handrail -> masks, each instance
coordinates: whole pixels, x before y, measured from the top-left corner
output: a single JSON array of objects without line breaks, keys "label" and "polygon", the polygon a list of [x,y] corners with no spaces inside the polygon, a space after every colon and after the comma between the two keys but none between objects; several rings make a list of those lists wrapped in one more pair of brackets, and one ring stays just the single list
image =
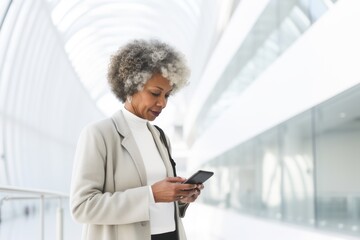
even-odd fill
[{"label": "handrail", "polygon": [[17,193],[23,194],[38,195],[50,196],[54,197],[67,198],[69,197],[68,194],[63,193],[61,192],[51,191],[39,189],[34,189],[24,188],[9,186],[1,186],[0,184],[0,192]]},{"label": "handrail", "polygon": [[[56,219],[57,230],[56,237],[57,240],[63,240],[63,216],[62,199],[70,197],[66,194],[61,192],[51,191],[39,189],[35,189],[23,188],[11,186],[0,186],[0,192],[6,193],[17,196],[5,196],[0,199],[0,211],[4,201],[19,200],[40,199],[40,207],[41,225],[40,223],[41,231],[41,240],[44,240],[45,221],[44,210],[44,202],[45,198],[59,198],[59,205],[57,210]],[[26,195],[24,196],[18,196],[20,195]]]}]

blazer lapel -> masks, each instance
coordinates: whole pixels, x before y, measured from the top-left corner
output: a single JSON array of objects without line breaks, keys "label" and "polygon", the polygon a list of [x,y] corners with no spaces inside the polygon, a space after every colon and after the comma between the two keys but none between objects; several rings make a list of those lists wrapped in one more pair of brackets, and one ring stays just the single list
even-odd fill
[{"label": "blazer lapel", "polygon": [[113,121],[118,132],[123,138],[122,142],[121,143],[124,148],[128,151],[131,157],[134,162],[139,174],[142,185],[147,185],[147,179],[145,167],[144,163],[137,145],[129,127],[125,119],[121,110],[117,112],[112,116]]}]

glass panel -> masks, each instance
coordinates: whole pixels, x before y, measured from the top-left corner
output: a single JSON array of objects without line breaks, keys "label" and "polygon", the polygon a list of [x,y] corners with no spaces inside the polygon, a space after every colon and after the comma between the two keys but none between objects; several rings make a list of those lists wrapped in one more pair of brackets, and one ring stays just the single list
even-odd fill
[{"label": "glass panel", "polygon": [[359,234],[360,220],[360,118],[360,110],[359,106],[360,98],[360,88],[358,85],[357,88],[340,95],[318,107],[316,113],[316,160],[317,164],[316,179],[317,197],[316,205],[317,215],[319,222],[319,227],[336,229],[340,231],[347,231],[355,234]]},{"label": "glass panel", "polygon": [[204,183],[205,187],[201,194],[202,197],[199,200],[204,202],[205,203],[213,205],[219,205],[221,202],[222,197],[220,193],[221,191],[221,165],[222,157],[219,157],[215,159],[211,161],[210,161],[204,165],[204,169],[208,170],[209,171],[214,171],[215,173],[208,182]]},{"label": "glass panel", "polygon": [[2,26],[4,19],[5,21],[6,14],[10,6],[12,1],[10,0],[1,0],[0,3],[0,31]]},{"label": "glass panel", "polygon": [[5,159],[3,143],[3,137],[4,139],[3,132],[3,123],[1,113],[0,115],[0,185],[7,185],[6,178],[6,168]]},{"label": "glass panel", "polygon": [[232,152],[232,163],[229,167],[230,169],[230,180],[231,190],[229,198],[229,203],[231,206],[233,208],[243,212],[256,213],[259,204],[259,200],[256,196],[256,178],[257,171],[256,165],[254,147],[254,141],[249,141],[235,148]]},{"label": "glass panel", "polygon": [[217,161],[218,168],[217,169],[217,189],[216,193],[218,194],[217,198],[218,202],[217,204],[222,207],[229,207],[228,201],[226,200],[230,197],[229,196],[231,190],[229,182],[230,182],[230,175],[229,177],[230,170],[228,166],[229,159],[228,159],[227,155],[225,155],[220,158]]},{"label": "glass panel", "polygon": [[320,18],[328,9],[329,2],[327,3],[326,4],[324,0],[312,0],[311,2],[310,0],[309,13],[311,17],[311,18],[314,22]]},{"label": "glass panel", "polygon": [[223,165],[227,168],[226,173],[226,175],[222,177],[222,181],[223,189],[224,198],[224,202],[223,204],[226,208],[230,208],[232,204],[231,205],[231,201],[236,195],[237,190],[233,188],[238,188],[238,179],[237,181],[238,173],[238,168],[239,168],[237,156],[236,152],[236,148],[234,149],[229,151],[223,155],[224,157],[222,165]]},{"label": "glass panel", "polygon": [[258,191],[257,193],[260,198],[261,202],[260,211],[261,209],[261,215],[266,216],[272,218],[281,219],[281,165],[279,157],[279,151],[278,132],[277,127],[263,134],[256,139],[256,150],[257,160],[259,164],[258,167],[259,174],[257,176]]},{"label": "glass panel", "polygon": [[314,225],[315,221],[314,212],[314,170],[312,144],[312,132],[311,111],[309,111],[287,122],[281,127],[281,131],[283,167],[283,212],[284,220],[309,225]]}]

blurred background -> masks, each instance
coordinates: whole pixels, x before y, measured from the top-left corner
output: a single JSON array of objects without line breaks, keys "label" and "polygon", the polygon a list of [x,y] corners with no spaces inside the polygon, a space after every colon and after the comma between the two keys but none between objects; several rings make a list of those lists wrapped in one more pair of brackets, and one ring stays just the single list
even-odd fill
[{"label": "blurred background", "polygon": [[82,128],[89,123],[110,116],[122,107],[111,93],[107,84],[106,73],[110,55],[130,40],[138,38],[156,38],[169,43],[185,54],[192,72],[190,85],[169,100],[168,106],[155,123],[162,127],[170,138],[179,175],[187,177],[199,169],[214,171],[215,175],[205,184],[205,189],[197,203],[191,204],[184,221],[189,240],[223,240],[308,239],[325,240],[360,239],[360,1],[355,0],[16,0],[0,0],[0,240],[80,239],[81,225],[71,220],[67,199],[77,138]]}]

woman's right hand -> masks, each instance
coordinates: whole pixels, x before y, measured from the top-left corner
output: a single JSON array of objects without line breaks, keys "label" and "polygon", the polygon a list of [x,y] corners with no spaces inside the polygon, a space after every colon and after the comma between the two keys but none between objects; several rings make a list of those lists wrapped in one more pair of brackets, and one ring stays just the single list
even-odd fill
[{"label": "woman's right hand", "polygon": [[187,180],[185,178],[177,177],[168,177],[163,180],[155,183],[151,186],[155,202],[172,202],[177,201],[195,194],[197,190],[197,185],[195,184],[182,184],[182,183]]}]

